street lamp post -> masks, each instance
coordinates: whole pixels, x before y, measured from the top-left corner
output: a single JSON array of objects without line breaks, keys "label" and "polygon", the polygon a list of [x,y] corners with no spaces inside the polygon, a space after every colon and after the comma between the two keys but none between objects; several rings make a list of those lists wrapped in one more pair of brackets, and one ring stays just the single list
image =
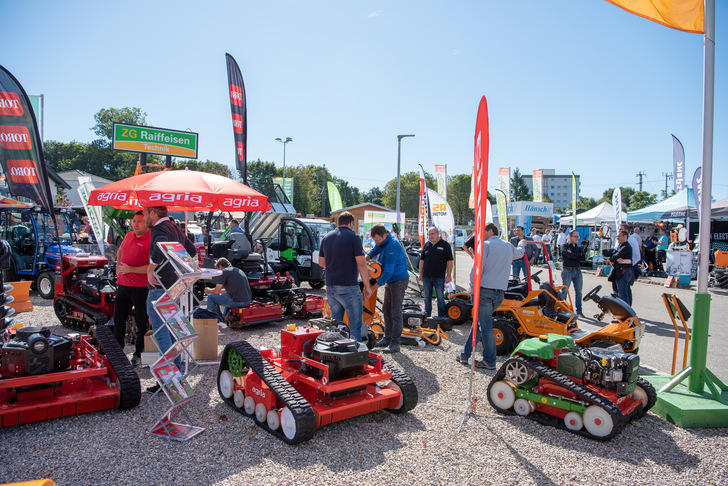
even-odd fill
[{"label": "street lamp post", "polygon": [[283,188],[282,188],[285,195],[286,178],[285,175],[285,160],[286,148],[286,144],[294,140],[290,137],[286,137],[285,140],[281,138],[276,138],[275,140],[283,144],[284,145],[283,158]]},{"label": "street lamp post", "polygon": [[396,202],[396,215],[398,226],[400,222],[400,171],[401,149],[401,142],[402,138],[409,137],[413,137],[416,135],[411,134],[407,135],[397,135],[398,143],[398,151],[397,174]]}]

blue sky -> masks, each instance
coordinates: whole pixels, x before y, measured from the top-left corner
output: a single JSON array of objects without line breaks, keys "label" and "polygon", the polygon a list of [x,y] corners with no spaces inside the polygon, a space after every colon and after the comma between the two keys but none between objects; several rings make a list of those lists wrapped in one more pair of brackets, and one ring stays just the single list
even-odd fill
[{"label": "blue sky", "polygon": [[[293,137],[286,150],[286,165],[324,164],[332,173],[365,191],[396,177],[397,134],[416,134],[402,142],[402,173],[416,170],[418,163],[433,174],[435,164],[448,164],[448,174],[469,173],[473,162],[473,134],[478,101],[483,94],[488,99],[490,118],[490,188],[494,187],[498,167],[518,167],[524,174],[542,168],[582,175],[582,195],[599,198],[605,190],[618,185],[636,187],[638,171],[646,172],[644,189],[657,194],[666,185],[662,172],[672,172],[672,133],[685,145],[687,183],[702,160],[703,36],[676,31],[625,12],[603,0],[439,1],[127,1],[123,2],[2,0],[1,63],[19,79],[29,94],[45,94],[45,139],[91,142],[93,116],[100,108],[134,106],[146,112],[149,125],[200,133],[199,157],[233,165],[234,150],[224,54],[228,52],[236,58],[245,80],[248,105],[248,158],[282,163],[283,148],[274,138]],[[728,50],[722,42],[728,17],[724,2],[717,2],[713,198],[728,198]]]}]

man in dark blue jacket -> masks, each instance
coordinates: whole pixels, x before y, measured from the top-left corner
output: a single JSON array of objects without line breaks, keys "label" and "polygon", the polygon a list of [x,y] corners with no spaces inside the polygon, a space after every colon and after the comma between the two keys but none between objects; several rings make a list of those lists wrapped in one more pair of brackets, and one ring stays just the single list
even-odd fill
[{"label": "man in dark blue jacket", "polygon": [[384,336],[376,345],[385,346],[384,353],[392,353],[400,351],[401,336],[403,329],[403,319],[402,306],[409,279],[409,274],[407,269],[406,256],[402,245],[389,233],[384,225],[378,224],[372,227],[370,234],[376,245],[367,255],[367,260],[379,256],[379,261],[383,267],[381,276],[377,279],[377,283],[371,288],[374,293],[380,286],[385,285],[385,292],[382,310],[385,323]]}]

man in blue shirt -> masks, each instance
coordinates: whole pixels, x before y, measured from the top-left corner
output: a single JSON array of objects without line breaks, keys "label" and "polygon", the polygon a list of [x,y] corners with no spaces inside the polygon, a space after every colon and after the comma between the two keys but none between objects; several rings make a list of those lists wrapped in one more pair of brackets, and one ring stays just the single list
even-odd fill
[{"label": "man in blue shirt", "polygon": [[409,279],[409,274],[407,269],[406,256],[402,245],[389,233],[384,225],[378,224],[372,227],[370,233],[376,245],[367,255],[368,260],[378,255],[382,268],[382,273],[371,290],[375,293],[380,286],[385,285],[385,292],[382,310],[385,323],[384,337],[377,342],[377,346],[385,346],[384,353],[399,353],[403,328],[403,319],[402,306]]},{"label": "man in blue shirt", "polygon": [[230,230],[228,234],[229,235],[235,233],[245,234],[244,229],[239,226],[239,224],[238,220],[234,219],[232,219],[230,223]]},{"label": "man in blue shirt", "polygon": [[[326,270],[325,274],[327,298],[332,318],[339,322],[343,321],[345,311],[348,317],[350,333],[353,338],[362,341],[363,312],[363,299],[372,293],[361,240],[353,230],[354,226],[354,216],[348,212],[343,212],[339,215],[338,228],[326,234],[321,243],[319,254],[319,265]],[[359,275],[364,285],[364,296],[360,288],[358,282]]]},{"label": "man in blue shirt", "polygon": [[[493,370],[496,364],[496,346],[493,331],[493,313],[501,305],[508,284],[512,261],[523,257],[526,249],[525,239],[521,238],[517,247],[500,239],[498,227],[492,223],[488,223],[485,228],[479,303],[477,336],[483,343],[483,361],[475,361],[474,367]],[[462,350],[456,358],[460,363],[467,365],[473,348],[472,343],[472,328]]]}]

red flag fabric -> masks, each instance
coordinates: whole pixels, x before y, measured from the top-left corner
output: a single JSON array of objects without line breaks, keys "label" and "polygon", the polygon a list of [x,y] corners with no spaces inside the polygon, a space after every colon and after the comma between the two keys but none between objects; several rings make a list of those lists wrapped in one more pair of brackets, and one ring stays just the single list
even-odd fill
[{"label": "red flag fabric", "polygon": [[54,196],[51,194],[42,145],[35,116],[25,91],[15,77],[0,65],[0,162],[10,193],[15,196],[21,196],[29,198],[41,205],[50,215],[54,214]]},{"label": "red flag fabric", "polygon": [[424,248],[424,237],[426,230],[425,226],[426,222],[427,201],[426,196],[426,185],[424,173],[422,166],[420,164],[420,171],[419,188],[420,192],[419,201],[418,224],[418,235],[420,243],[420,248]]},{"label": "red flag fabric", "polygon": [[484,237],[484,229],[486,220],[488,169],[489,133],[488,111],[486,98],[483,96],[480,101],[476,121],[474,155],[474,171],[475,225],[475,249],[473,295],[473,329],[472,338],[473,350],[477,342],[478,313],[480,290],[480,285],[482,274],[482,264]]},{"label": "red flag fabric", "polygon": [[237,63],[231,55],[226,53],[226,59],[228,78],[228,84],[230,95],[230,102],[232,117],[233,131],[235,144],[236,164],[245,184],[247,184],[247,113],[245,89],[243,78]]}]

